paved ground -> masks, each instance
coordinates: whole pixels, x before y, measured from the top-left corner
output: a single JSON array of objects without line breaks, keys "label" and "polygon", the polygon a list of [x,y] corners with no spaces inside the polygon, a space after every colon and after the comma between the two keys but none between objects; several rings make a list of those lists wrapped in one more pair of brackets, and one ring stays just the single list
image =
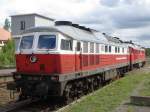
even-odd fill
[{"label": "paved ground", "polygon": [[0,70],[0,76],[3,75],[8,75],[15,71],[17,69],[2,69],[4,70]]},{"label": "paved ground", "polygon": [[127,104],[125,104],[123,105],[118,108],[117,109],[115,112],[150,112],[150,107],[146,106],[148,107],[144,106],[138,106]]},{"label": "paved ground", "polygon": [[[0,106],[4,105],[9,102],[14,100],[15,99],[10,99],[10,91],[6,89],[6,86],[0,86]],[[2,69],[4,70],[0,70],[0,76],[1,76],[8,75],[6,76],[13,74],[11,73],[15,71],[15,69]],[[12,81],[12,78],[10,77],[6,78],[2,77],[0,77],[0,83],[3,82]]]},{"label": "paved ground", "polygon": [[[150,112],[150,107],[148,106],[136,106],[131,104],[130,101],[130,96],[126,101],[122,102],[122,103],[119,107],[118,106],[114,112]],[[141,82],[133,92],[131,95],[138,95],[138,91],[142,89],[143,85],[144,82]],[[140,70],[139,72],[144,73],[150,73],[150,65],[149,65],[145,67]]]}]

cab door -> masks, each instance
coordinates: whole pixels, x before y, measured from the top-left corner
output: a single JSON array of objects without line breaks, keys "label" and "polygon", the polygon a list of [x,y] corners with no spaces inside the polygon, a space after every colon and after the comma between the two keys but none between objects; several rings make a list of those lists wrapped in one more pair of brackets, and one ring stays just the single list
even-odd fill
[{"label": "cab door", "polygon": [[79,71],[82,70],[82,55],[81,42],[78,41],[76,44],[75,57],[75,71]]},{"label": "cab door", "polygon": [[134,57],[133,48],[129,47],[130,59],[130,66],[132,70],[133,67]]}]

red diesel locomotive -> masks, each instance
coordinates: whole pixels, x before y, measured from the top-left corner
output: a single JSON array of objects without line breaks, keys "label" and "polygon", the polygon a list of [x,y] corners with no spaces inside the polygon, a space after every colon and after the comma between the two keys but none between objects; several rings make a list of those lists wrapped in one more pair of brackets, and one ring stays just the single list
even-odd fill
[{"label": "red diesel locomotive", "polygon": [[65,98],[66,101],[69,101],[74,98],[87,93],[101,86],[105,82],[114,78],[121,75],[130,70],[134,67],[142,67],[145,63],[145,50],[141,47],[130,42],[124,42],[118,39],[119,38],[110,37],[95,30],[83,27],[73,23],[65,21],[56,21],[54,27],[39,27],[31,28],[25,31],[22,35],[19,46],[16,51],[16,71],[13,75],[14,79],[14,83],[8,84],[8,89],[18,90],[20,93],[20,99],[24,99],[30,97],[43,97],[56,96]]}]

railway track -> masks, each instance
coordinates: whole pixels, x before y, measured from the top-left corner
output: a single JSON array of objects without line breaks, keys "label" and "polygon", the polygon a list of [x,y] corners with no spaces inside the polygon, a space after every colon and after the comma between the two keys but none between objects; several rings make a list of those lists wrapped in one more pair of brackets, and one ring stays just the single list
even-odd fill
[{"label": "railway track", "polygon": [[8,83],[8,82],[12,82],[11,81],[7,81],[5,82],[0,82],[0,86]]},{"label": "railway track", "polygon": [[15,102],[7,105],[4,106],[6,107],[0,108],[0,112],[50,112],[58,110],[58,108],[62,108],[63,107],[59,105],[58,107],[58,102],[53,101],[55,100],[51,101],[49,100],[51,99],[47,100],[33,99],[27,99],[27,100]]},{"label": "railway track", "polygon": [[85,99],[87,95],[91,95],[94,93],[89,93],[89,94],[82,96],[79,98],[75,100],[68,104],[64,104],[63,101],[57,100],[55,100],[57,99],[53,97],[49,99],[45,100],[40,100],[36,99],[36,100],[29,99],[22,101],[20,101],[9,104],[2,108],[0,108],[0,112],[62,112],[66,108],[70,107],[68,106],[71,105],[77,102],[79,102],[83,99]]},{"label": "railway track", "polygon": [[[75,100],[74,100],[70,103],[69,104],[65,104],[61,102],[58,99],[56,102],[56,98],[46,99],[48,100],[41,100],[43,101],[36,99],[37,100],[29,99],[23,101],[20,101],[9,104],[2,108],[0,108],[0,112],[55,112],[53,111],[57,112],[61,112],[67,108],[70,106],[68,105],[72,105],[76,103],[76,102],[80,102],[81,101],[87,97],[87,95],[91,95],[95,93],[92,92],[86,95],[84,95],[80,97]],[[99,89],[100,89],[106,85],[110,83],[111,82],[108,82],[99,88],[95,90],[94,91],[98,90]]]},{"label": "railway track", "polygon": [[[35,100],[29,99],[22,101],[20,101],[9,104],[2,108],[0,108],[0,112],[63,112],[61,111],[66,110],[64,109],[70,106],[68,105],[71,105],[77,102],[80,102],[82,99],[86,98],[87,95],[91,95],[94,93],[92,92],[86,95],[84,95],[80,97],[68,104],[66,104],[62,101],[58,100],[55,100],[57,99],[53,97],[47,100],[37,100],[37,99]],[[109,82],[104,85],[104,86],[108,84]],[[103,87],[102,85],[101,89]]]},{"label": "railway track", "polygon": [[35,100],[31,99],[27,99],[27,100],[20,101],[16,102],[18,101],[5,105],[7,106],[0,108],[0,112],[16,112],[17,110],[30,104],[38,101],[37,99]]},{"label": "railway track", "polygon": [[0,88],[2,88],[6,87],[7,83],[14,82],[11,80],[7,81],[4,81],[0,82]]},{"label": "railway track", "polygon": [[0,87],[5,87],[8,82],[12,82],[13,80],[11,72],[10,74],[0,74]]},{"label": "railway track", "polygon": [[5,88],[8,82],[9,83],[13,81],[7,81],[5,82],[0,82],[0,88]]}]

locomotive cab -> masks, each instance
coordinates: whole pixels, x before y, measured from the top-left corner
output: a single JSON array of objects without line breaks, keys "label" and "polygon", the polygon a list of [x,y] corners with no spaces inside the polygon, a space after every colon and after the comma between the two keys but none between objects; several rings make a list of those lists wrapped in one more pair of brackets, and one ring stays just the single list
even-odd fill
[{"label": "locomotive cab", "polygon": [[[19,43],[19,46],[16,51],[16,71],[14,74],[14,78],[16,85],[12,87],[14,87],[20,91],[21,89],[21,97],[28,96],[40,97],[44,97],[50,95],[54,95],[58,96],[62,95],[63,92],[62,85],[59,81],[58,76],[68,72],[76,70],[75,69],[75,63],[73,55],[75,53],[73,45],[74,40],[60,33],[55,29],[51,28],[47,28],[43,27],[45,28],[36,28],[30,29],[24,32]],[[66,60],[66,55],[68,56]]]},{"label": "locomotive cab", "polygon": [[56,74],[60,72],[59,66],[60,60],[59,61],[60,47],[60,41],[59,34],[56,32],[36,32],[32,33],[27,33],[23,34],[18,48],[16,52],[16,60],[17,72],[29,73],[40,74],[42,73],[46,75]]}]

